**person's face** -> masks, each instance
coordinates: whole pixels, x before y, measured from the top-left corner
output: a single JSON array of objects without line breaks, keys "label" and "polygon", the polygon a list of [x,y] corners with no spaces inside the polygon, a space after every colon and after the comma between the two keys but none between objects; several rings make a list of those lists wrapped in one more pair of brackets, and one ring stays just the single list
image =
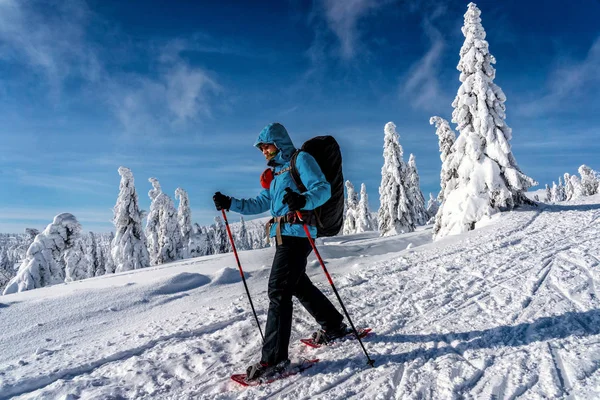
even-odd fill
[{"label": "person's face", "polygon": [[263,154],[267,160],[269,160],[275,156],[277,152],[277,147],[273,144],[260,144],[260,149]]}]

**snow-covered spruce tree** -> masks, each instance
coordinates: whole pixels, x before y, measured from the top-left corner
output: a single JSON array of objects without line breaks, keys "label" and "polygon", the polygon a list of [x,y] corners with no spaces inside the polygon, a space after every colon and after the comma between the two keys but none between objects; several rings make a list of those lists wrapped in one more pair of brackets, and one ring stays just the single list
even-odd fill
[{"label": "snow-covered spruce tree", "polygon": [[430,219],[426,222],[429,224],[433,224],[435,220],[435,217],[439,209],[439,203],[432,193],[429,193],[429,199],[427,207],[427,215],[428,213]]},{"label": "snow-covered spruce tree", "polygon": [[571,175],[570,177],[570,181],[573,188],[573,194],[571,198],[571,199],[575,199],[579,198],[583,196],[583,188],[581,184],[581,181],[579,177],[575,175]]},{"label": "snow-covered spruce tree", "polygon": [[14,276],[14,269],[13,264],[11,260],[8,255],[7,247],[0,247],[0,290],[3,290],[6,285]]},{"label": "snow-covered spruce tree", "polygon": [[114,214],[113,223],[115,227],[115,234],[111,241],[110,250],[109,254],[105,253],[105,272],[109,273],[126,271],[148,267],[150,264],[148,251],[146,245],[146,239],[142,227],[141,214],[138,205],[138,198],[134,184],[134,178],[130,169],[121,166],[118,170],[121,177],[119,193],[116,204],[113,210]]},{"label": "snow-covered spruce tree", "polygon": [[589,196],[598,193],[600,182],[600,175],[595,171],[589,167],[585,165],[581,165],[578,170],[578,171],[581,176],[581,180],[582,196]]},{"label": "snow-covered spruce tree", "polygon": [[181,235],[182,249],[182,258],[190,258],[190,241],[193,234],[191,211],[189,204],[189,200],[187,192],[181,188],[177,188],[175,192],[175,196],[179,201],[177,212],[177,217]]},{"label": "snow-covered spruce tree", "polygon": [[344,235],[356,233],[357,225],[356,221],[358,209],[359,200],[353,185],[348,179],[345,183],[347,195],[346,204],[346,209],[344,219],[344,223],[342,233]]},{"label": "snow-covered spruce tree", "polygon": [[359,200],[356,218],[356,233],[360,233],[364,232],[373,231],[374,227],[371,217],[371,213],[369,209],[368,200],[368,195],[366,190],[366,186],[363,182],[361,185],[360,200]]},{"label": "snow-covered spruce tree", "polygon": [[165,197],[164,207],[161,213],[161,221],[159,233],[159,246],[161,250],[161,263],[165,263],[182,259],[182,252],[183,246],[181,233],[177,218],[177,210],[175,207],[172,199],[163,193]]},{"label": "snow-covered spruce tree", "polygon": [[442,162],[442,166],[440,174],[440,183],[441,189],[438,195],[438,202],[442,202],[445,189],[448,184],[453,185],[457,175],[457,171],[450,168],[450,156],[452,152],[452,147],[457,139],[455,133],[451,128],[447,120],[437,116],[435,116],[430,118],[430,124],[435,124],[436,130],[436,134],[438,137],[440,156]]},{"label": "snow-covered spruce tree", "polygon": [[87,276],[90,277],[104,275],[104,266],[100,265],[99,254],[98,250],[96,237],[94,233],[90,231],[88,234],[86,243],[87,251],[86,249],[87,267]]},{"label": "snow-covered spruce tree", "polygon": [[[102,251],[104,263],[105,274],[110,274],[115,272],[116,266],[115,266],[112,254],[112,243],[115,237],[114,232],[110,232],[108,238],[108,245],[103,243],[102,247]],[[148,250],[144,244],[144,248],[146,248],[146,255]],[[141,220],[140,222],[140,230],[141,228]],[[145,242],[145,236],[144,239]],[[142,232],[143,234],[143,229]]]},{"label": "snow-covered spruce tree", "polygon": [[[245,222],[245,221],[242,215],[240,218],[240,227],[235,244],[236,242],[236,247],[239,250],[249,250],[251,249],[251,245],[249,241],[248,233]],[[239,243],[239,247],[238,248],[238,243]]]},{"label": "snow-covered spruce tree", "polygon": [[552,190],[547,183],[545,186],[545,192],[546,196],[545,198],[545,202],[548,203],[552,202]]},{"label": "snow-covered spruce tree", "polygon": [[566,200],[570,200],[573,196],[573,187],[572,183],[570,179],[570,174],[568,173],[564,173],[564,178],[565,194]]},{"label": "snow-covered spruce tree", "polygon": [[229,250],[229,246],[226,229],[222,220],[219,216],[214,218],[215,223],[212,227],[212,232],[213,254],[218,254],[227,253]]},{"label": "snow-covered spruce tree", "polygon": [[149,196],[151,200],[150,212],[148,214],[146,230],[149,244],[150,259],[151,265],[157,265],[181,259],[182,248],[182,244],[180,228],[177,219],[177,211],[171,198],[164,193],[161,189],[160,184],[156,178],[148,178],[153,187],[149,192]]},{"label": "snow-covered spruce tree", "polygon": [[378,211],[378,228],[381,236],[389,236],[414,231],[415,227],[414,222],[411,220],[409,206],[405,188],[405,183],[406,167],[403,160],[403,150],[399,142],[399,136],[396,131],[396,127],[393,122],[389,122],[385,125],[384,132],[384,149],[383,154],[384,160],[384,164],[382,168],[382,177],[379,189],[380,199],[380,207]]},{"label": "snow-covered spruce tree", "polygon": [[551,194],[550,198],[553,203],[557,202],[559,197],[558,191],[558,187],[555,181],[553,181],[552,184],[551,190]]},{"label": "snow-covered spruce tree", "polygon": [[453,104],[453,120],[460,134],[453,147],[450,168],[457,170],[457,178],[453,184],[447,184],[434,229],[434,238],[438,239],[447,235],[460,233],[473,229],[476,222],[503,209],[511,209],[524,203],[533,204],[524,194],[530,187],[538,183],[521,172],[513,155],[509,142],[512,135],[511,129],[505,124],[505,96],[501,89],[493,82],[496,71],[492,65],[497,60],[489,53],[485,30],[481,24],[480,11],[474,3],[470,3],[464,17],[464,25],[462,29],[465,40],[460,52],[461,57],[457,69],[461,72],[460,77],[461,84]]},{"label": "snow-covered spruce tree", "polygon": [[64,260],[65,258],[65,282],[69,282],[84,279],[95,275],[90,275],[91,271],[88,271],[89,265],[89,261],[86,255],[83,238],[79,237],[74,240],[74,245],[65,250]]},{"label": "snow-covered spruce tree", "polygon": [[557,186],[557,200],[555,201],[561,201],[561,202],[566,200],[566,195],[565,188],[562,181],[562,177],[559,177],[559,182]]},{"label": "snow-covered spruce tree", "polygon": [[80,235],[81,226],[73,215],[68,213],[63,213],[54,217],[53,222],[47,226],[45,230],[37,236],[27,251],[26,257],[22,262],[16,276],[7,284],[3,294],[10,294],[65,282],[66,251],[77,243]]},{"label": "snow-covered spruce tree", "polygon": [[160,253],[159,246],[159,237],[158,239],[160,224],[160,217],[162,206],[161,201],[164,200],[161,196],[163,193],[160,184],[156,178],[149,178],[149,182],[152,184],[152,188],[148,193],[151,202],[148,214],[146,218],[146,224],[145,233],[147,240],[147,246],[151,265],[155,265],[159,264],[158,258]]},{"label": "snow-covered spruce tree", "polygon": [[411,152],[407,166],[406,183],[406,190],[411,212],[411,218],[415,225],[425,225],[429,218],[425,206],[425,200],[420,188],[420,180],[414,155]]}]

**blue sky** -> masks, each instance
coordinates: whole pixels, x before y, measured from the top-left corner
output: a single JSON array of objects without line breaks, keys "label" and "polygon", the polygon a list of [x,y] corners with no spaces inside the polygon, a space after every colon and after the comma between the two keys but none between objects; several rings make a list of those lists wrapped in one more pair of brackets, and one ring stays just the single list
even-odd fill
[{"label": "blue sky", "polygon": [[[59,212],[72,212],[87,230],[108,231],[119,186],[118,166],[132,168],[142,209],[148,209],[149,176],[158,178],[165,192],[172,196],[177,186],[188,190],[195,223],[209,224],[216,215],[210,198],[216,190],[238,197],[254,196],[260,191],[259,176],[265,167],[262,156],[252,145],[260,130],[271,121],[284,123],[297,146],[314,135],[333,134],[342,144],[345,177],[357,186],[366,183],[372,210],[377,210],[384,126],[387,121],[395,121],[406,156],[414,152],[425,196],[438,191],[440,163],[435,129],[427,122],[433,114],[451,119],[451,103],[460,84],[456,67],[464,38],[460,30],[468,1],[403,0],[227,1],[34,1],[6,0],[0,2],[0,232],[23,232],[24,227],[44,228]],[[507,124],[513,129],[512,150],[523,171],[544,185],[584,163],[599,170],[600,86],[600,0],[544,1],[477,1],[492,54],[497,58],[495,81],[507,94]]]}]

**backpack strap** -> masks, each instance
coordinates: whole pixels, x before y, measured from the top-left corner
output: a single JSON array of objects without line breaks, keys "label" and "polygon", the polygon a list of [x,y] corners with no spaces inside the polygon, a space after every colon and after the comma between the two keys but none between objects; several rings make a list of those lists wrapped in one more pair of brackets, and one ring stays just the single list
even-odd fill
[{"label": "backpack strap", "polygon": [[[293,155],[290,162],[290,172],[292,179],[298,188],[301,193],[307,192],[307,189],[302,182],[298,171],[296,167],[296,160],[300,152],[304,150],[298,149]],[[314,215],[316,219],[316,226],[321,227],[323,226],[321,222],[320,213],[320,208],[318,207],[314,211]]]},{"label": "backpack strap", "polygon": [[303,184],[299,175],[299,173],[296,167],[296,160],[298,156],[298,154],[303,150],[297,150],[293,155],[290,162],[290,173],[293,180],[296,185],[301,193],[303,193],[307,191],[307,189]]}]

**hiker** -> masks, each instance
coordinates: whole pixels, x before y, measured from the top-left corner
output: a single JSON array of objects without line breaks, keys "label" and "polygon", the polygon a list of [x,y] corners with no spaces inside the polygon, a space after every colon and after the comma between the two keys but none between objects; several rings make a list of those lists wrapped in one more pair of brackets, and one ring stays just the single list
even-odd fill
[{"label": "hiker", "polygon": [[301,211],[303,220],[307,222],[311,236],[316,237],[317,232],[315,215],[311,211],[323,204],[330,198],[331,188],[314,157],[304,151],[298,153],[295,166],[307,191],[301,194],[295,184],[290,172],[290,162],[296,150],[284,126],[278,123],[271,123],[261,131],[255,145],[264,155],[270,168],[265,171],[261,177],[261,184],[264,189],[255,199],[238,199],[216,192],[213,198],[217,210],[230,210],[246,215],[262,213],[270,209],[273,218],[267,223],[267,235],[276,238],[276,249],[268,285],[269,307],[261,361],[247,368],[247,381],[272,376],[284,371],[289,364],[288,351],[291,332],[293,305],[291,296],[296,296],[300,302],[322,327],[312,335],[321,343],[325,343],[348,334],[349,330],[343,322],[343,317],[323,293],[313,285],[306,273],[307,260],[312,248],[301,221],[297,218],[296,211]]}]

